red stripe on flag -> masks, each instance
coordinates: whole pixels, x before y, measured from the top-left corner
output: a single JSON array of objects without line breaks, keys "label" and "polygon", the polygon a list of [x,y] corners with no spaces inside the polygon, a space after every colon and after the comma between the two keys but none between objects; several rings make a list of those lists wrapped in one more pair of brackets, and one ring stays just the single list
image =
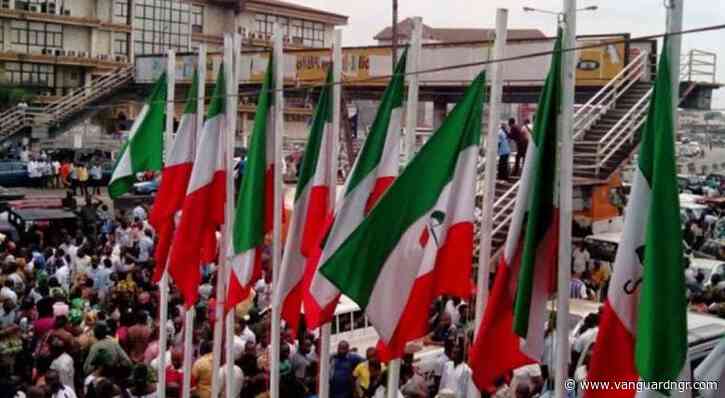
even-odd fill
[{"label": "red stripe on flag", "polygon": [[[593,382],[603,381],[614,382],[637,382],[639,377],[635,367],[635,361],[634,357],[635,343],[634,337],[625,327],[612,307],[609,301],[606,300],[599,326],[599,330],[590,361],[587,379]],[[629,398],[635,396],[636,390],[616,389],[590,390],[584,393],[586,398]]]},{"label": "red stripe on flag", "polygon": [[427,309],[436,298],[442,295],[451,295],[466,298],[470,293],[472,284],[470,278],[473,247],[473,224],[469,222],[464,222],[452,225],[449,229],[445,241],[438,251],[435,266],[431,272],[418,277],[415,281],[395,332],[383,351],[386,356],[385,360],[402,357],[407,343],[422,337],[428,333],[428,311],[423,309]]},{"label": "red stripe on flag", "polygon": [[239,282],[237,278],[233,272],[232,272],[230,276],[229,287],[229,291],[227,296],[227,300],[225,304],[225,313],[233,309],[235,305],[247,299],[251,293],[251,289],[243,287]]},{"label": "red stripe on flag", "polygon": [[214,173],[211,183],[198,189],[187,196],[184,204],[182,216],[171,252],[171,259],[169,271],[181,293],[187,307],[191,307],[198,300],[198,287],[200,283],[200,266],[214,260],[217,251],[216,238],[216,232],[218,228],[224,221],[225,183],[225,173],[222,169]]},{"label": "red stripe on flag", "polygon": [[378,177],[373,188],[370,194],[366,203],[365,210],[366,216],[369,212],[379,200],[385,192],[395,180],[395,176]]},{"label": "red stripe on flag", "polygon": [[328,213],[329,193],[330,191],[328,186],[313,186],[309,194],[309,198],[307,205],[304,228],[302,233],[301,252],[303,256],[308,257],[313,254],[316,248],[319,248],[321,238],[325,231],[326,227],[325,221]]},{"label": "red stripe on flag", "polygon": [[162,174],[161,185],[155,199],[154,204],[149,216],[149,222],[157,233],[158,239],[154,255],[155,261],[155,267],[153,279],[155,283],[160,280],[167,263],[173,237],[175,226],[175,213],[182,208],[186,196],[186,192],[192,169],[192,163],[189,162],[165,167]]},{"label": "red stripe on flag", "polygon": [[[518,273],[518,265],[515,270],[507,265],[502,255],[498,268],[494,284],[480,328],[469,355],[469,363],[473,373],[473,379],[478,388],[483,391],[493,387],[498,378],[505,376],[511,370],[534,362],[519,350],[520,339],[513,331],[513,312],[516,277]],[[518,250],[511,264],[518,264],[520,260],[520,250]]]}]

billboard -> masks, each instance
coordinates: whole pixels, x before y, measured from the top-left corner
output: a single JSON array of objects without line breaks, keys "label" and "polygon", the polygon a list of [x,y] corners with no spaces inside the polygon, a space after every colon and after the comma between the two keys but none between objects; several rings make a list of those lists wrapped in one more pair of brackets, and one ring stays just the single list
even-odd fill
[{"label": "billboard", "polygon": [[[577,51],[577,85],[602,86],[619,73],[625,65],[627,51],[624,43],[605,44],[609,41],[626,39],[626,34],[578,38],[577,46],[597,46]],[[392,71],[392,49],[388,47],[353,47],[343,49],[343,79],[347,85],[372,86],[387,84],[387,77]],[[490,60],[492,43],[488,42],[431,44],[423,46],[419,70],[429,70],[471,63],[480,63]],[[310,84],[323,82],[331,59],[331,51],[326,49],[286,50],[284,60],[285,81],[289,84]],[[508,61],[504,70],[505,85],[541,85],[546,76],[551,56],[543,55]],[[470,66],[420,74],[420,84],[431,86],[454,86],[467,85],[486,65]],[[242,52],[240,71],[240,80],[242,84],[260,83],[269,61],[269,51]],[[166,56],[136,56],[136,82],[150,82],[157,78],[166,65]],[[509,41],[506,46],[506,58],[514,57],[550,51],[553,47],[553,38],[543,40]],[[178,80],[190,80],[197,61],[195,54],[179,54],[177,58],[176,76]],[[210,53],[207,62],[207,81],[213,81],[222,60],[222,53]]]}]

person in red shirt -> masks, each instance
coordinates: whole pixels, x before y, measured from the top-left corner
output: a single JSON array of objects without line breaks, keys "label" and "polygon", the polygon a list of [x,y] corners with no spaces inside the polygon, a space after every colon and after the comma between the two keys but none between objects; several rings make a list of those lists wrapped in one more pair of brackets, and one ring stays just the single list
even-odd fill
[{"label": "person in red shirt", "polygon": [[166,373],[166,381],[167,385],[174,384],[181,386],[183,382],[183,373],[182,369],[183,365],[183,350],[179,348],[173,348],[171,355],[171,363],[167,365],[165,373]]},{"label": "person in red shirt", "polygon": [[140,364],[144,362],[144,354],[147,347],[151,341],[152,332],[147,323],[148,318],[146,314],[142,309],[136,313],[136,323],[132,326],[128,328],[127,337],[127,344],[129,358],[135,363]]}]

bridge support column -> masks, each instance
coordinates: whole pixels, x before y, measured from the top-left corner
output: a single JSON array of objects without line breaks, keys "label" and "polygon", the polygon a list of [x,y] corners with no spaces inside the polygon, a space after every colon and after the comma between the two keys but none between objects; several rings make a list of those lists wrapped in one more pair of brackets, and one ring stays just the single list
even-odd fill
[{"label": "bridge support column", "polygon": [[433,131],[437,130],[441,125],[447,114],[447,102],[440,100],[435,100],[433,108]]}]

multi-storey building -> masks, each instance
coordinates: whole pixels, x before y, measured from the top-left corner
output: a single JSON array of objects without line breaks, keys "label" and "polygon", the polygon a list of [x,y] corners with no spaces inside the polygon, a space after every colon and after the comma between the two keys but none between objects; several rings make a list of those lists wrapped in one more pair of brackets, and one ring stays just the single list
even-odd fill
[{"label": "multi-storey building", "polygon": [[347,23],[347,17],[277,0],[0,0],[0,85],[24,87],[38,94],[37,101],[49,100],[88,83],[97,75],[102,75],[132,63],[136,55],[157,54],[173,48],[179,51],[193,51],[203,42],[213,50],[222,46],[224,32],[240,32],[245,39],[245,46],[268,46],[275,21],[280,23],[287,32],[285,41],[289,47],[330,47],[333,27]]}]

